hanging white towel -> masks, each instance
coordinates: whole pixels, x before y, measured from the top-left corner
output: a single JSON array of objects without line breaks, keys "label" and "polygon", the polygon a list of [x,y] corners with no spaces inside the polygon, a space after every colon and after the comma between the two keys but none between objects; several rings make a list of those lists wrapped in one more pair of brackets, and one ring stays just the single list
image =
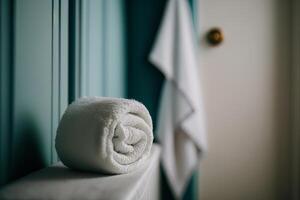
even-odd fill
[{"label": "hanging white towel", "polygon": [[186,0],[169,0],[162,23],[149,59],[164,75],[166,79],[163,87],[159,115],[157,133],[162,146],[162,163],[164,168],[170,185],[176,197],[181,198],[189,180],[192,174],[197,168],[202,153],[206,151],[207,147],[204,114],[197,68],[198,67],[197,60],[196,41],[193,27],[191,11]]}]

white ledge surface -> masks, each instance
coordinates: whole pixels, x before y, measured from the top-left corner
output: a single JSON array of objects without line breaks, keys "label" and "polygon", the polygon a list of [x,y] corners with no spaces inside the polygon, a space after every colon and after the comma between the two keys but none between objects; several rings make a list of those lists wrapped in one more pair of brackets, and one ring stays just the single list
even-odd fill
[{"label": "white ledge surface", "polygon": [[128,174],[116,175],[105,175],[93,173],[81,172],[72,170],[66,167],[61,163],[54,165],[31,174],[4,187],[0,192],[0,200],[23,200],[27,199],[34,200],[36,199],[41,200],[45,199],[50,200],[70,200],[68,199],[77,200],[124,200],[139,200],[143,199],[154,200],[159,199],[159,158],[160,150],[159,146],[154,144],[152,148],[150,159],[145,164],[145,165],[134,172]]}]

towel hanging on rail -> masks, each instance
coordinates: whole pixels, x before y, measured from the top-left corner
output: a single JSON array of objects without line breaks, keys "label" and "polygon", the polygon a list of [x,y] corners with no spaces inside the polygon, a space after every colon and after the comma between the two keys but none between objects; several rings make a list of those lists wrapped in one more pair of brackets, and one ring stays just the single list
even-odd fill
[{"label": "towel hanging on rail", "polygon": [[156,66],[164,75],[166,79],[163,87],[160,105],[159,118],[157,132],[160,141],[162,145],[162,163],[170,185],[176,197],[178,198],[182,197],[183,193],[192,174],[198,165],[199,159],[203,152],[207,150],[206,133],[203,105],[200,88],[200,83],[197,69],[198,65],[197,60],[196,41],[193,28],[191,12],[187,0],[169,0],[165,12],[162,23],[157,35],[156,40],[149,58],[150,62]]}]

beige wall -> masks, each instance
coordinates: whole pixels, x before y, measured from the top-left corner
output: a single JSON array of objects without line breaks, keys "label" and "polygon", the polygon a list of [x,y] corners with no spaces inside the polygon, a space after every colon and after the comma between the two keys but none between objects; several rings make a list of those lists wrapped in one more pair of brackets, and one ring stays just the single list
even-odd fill
[{"label": "beige wall", "polygon": [[[209,151],[206,157],[202,160],[200,168],[200,200],[207,200],[261,200],[289,199],[288,195],[290,186],[288,177],[290,169],[290,135],[289,131],[290,115],[289,109],[290,103],[290,23],[289,0],[199,0],[200,51],[199,55],[201,74],[207,113],[208,126]],[[208,29],[215,26],[222,28],[225,35],[225,42],[220,47],[208,47],[203,38]]]}]

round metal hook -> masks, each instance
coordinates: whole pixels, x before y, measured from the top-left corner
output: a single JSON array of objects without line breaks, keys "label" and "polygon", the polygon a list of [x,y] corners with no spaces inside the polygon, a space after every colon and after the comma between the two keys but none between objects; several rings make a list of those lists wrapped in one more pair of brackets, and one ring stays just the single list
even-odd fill
[{"label": "round metal hook", "polygon": [[219,45],[223,42],[224,38],[224,36],[222,30],[219,28],[213,28],[209,30],[206,37],[209,44],[213,46],[215,46]]}]

